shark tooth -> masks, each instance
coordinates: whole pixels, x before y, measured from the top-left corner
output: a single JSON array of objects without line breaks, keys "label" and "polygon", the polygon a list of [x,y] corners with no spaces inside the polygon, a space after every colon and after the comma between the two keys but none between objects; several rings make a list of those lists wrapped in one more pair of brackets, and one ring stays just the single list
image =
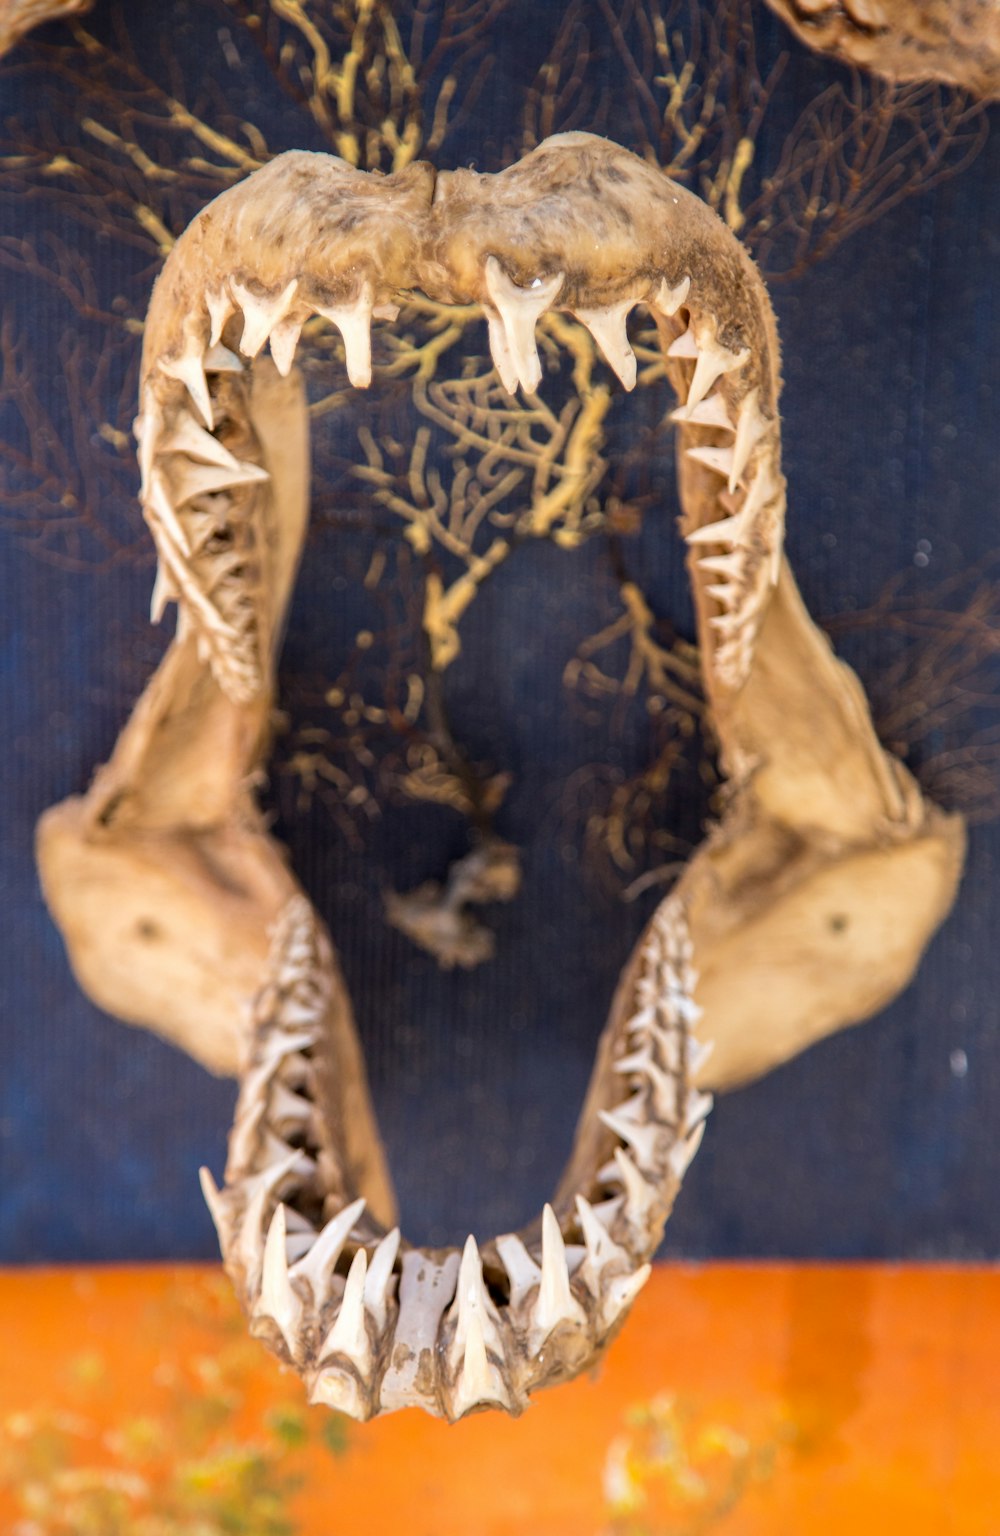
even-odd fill
[{"label": "shark tooth", "polygon": [[713,1108],[714,1100],[712,1094],[705,1094],[696,1089],[692,1088],[689,1092],[685,1106],[685,1125],[689,1131],[705,1120]]},{"label": "shark tooth", "polygon": [[626,1214],[633,1221],[641,1225],[649,1213],[659,1200],[658,1192],[655,1186],[647,1180],[629,1153],[622,1148],[616,1148],[614,1154],[614,1167],[624,1189]]},{"label": "shark tooth", "polygon": [[183,556],[189,556],[191,552],[190,542],[186,533],[178,518],[165,477],[160,470],[154,469],[150,477],[146,498],[146,505],[153,513],[170,540]]},{"label": "shark tooth", "polygon": [[244,315],[244,325],[239,345],[241,353],[248,358],[255,357],[268,339],[273,329],[286,317],[295,297],[298,286],[298,278],[293,278],[283,290],[273,295],[259,295],[252,292],[244,285],[236,281],[231,284],[232,295]]},{"label": "shark tooth", "polygon": [[639,1292],[647,1282],[651,1273],[651,1265],[648,1262],[633,1272],[614,1277],[606,1284],[601,1297],[601,1320],[605,1330],[611,1327],[631,1306]]},{"label": "shark tooth", "polygon": [[700,345],[695,368],[686,403],[689,408],[696,405],[704,398],[720,376],[744,366],[750,356],[749,348],[743,348],[737,355],[710,338]]},{"label": "shark tooth", "polygon": [[590,332],[605,358],[627,391],[631,391],[635,387],[637,375],[637,364],[635,355],[628,341],[626,323],[628,314],[638,300],[630,298],[604,308],[590,309],[576,309],[572,313]]},{"label": "shark tooth", "polygon": [[672,287],[663,279],[657,292],[651,301],[652,305],[663,314],[668,317],[673,317],[687,300],[691,285],[691,278],[687,275],[676,285]]},{"label": "shark tooth", "polygon": [[204,463],[222,467],[237,468],[240,461],[211,433],[205,431],[188,411],[183,410],[178,413],[169,435],[157,445],[159,453],[179,453]]},{"label": "shark tooth", "polygon": [[689,1050],[689,1071],[692,1076],[696,1076],[706,1064],[713,1054],[715,1047],[715,1041],[711,1039],[706,1041],[692,1041]]},{"label": "shark tooth", "polygon": [[525,1247],[521,1239],[515,1234],[505,1234],[495,1239],[495,1246],[507,1273],[510,1283],[509,1297],[511,1309],[518,1310],[527,1296],[540,1285],[542,1272]]},{"label": "shark tooth", "polygon": [[178,358],[161,360],[159,364],[161,372],[185,386],[207,429],[211,431],[214,426],[213,409],[203,366],[203,349],[193,335],[187,340],[184,350]]},{"label": "shark tooth", "polygon": [[209,345],[212,349],[219,343],[227,321],[235,312],[234,302],[224,283],[221,288],[207,292],[204,297],[210,320],[210,332]]},{"label": "shark tooth", "polygon": [[482,1315],[476,1311],[469,1319],[464,1339],[461,1362],[451,1396],[452,1416],[457,1419],[479,1405],[491,1404],[510,1409],[510,1397],[501,1372],[489,1357],[485,1339]]},{"label": "shark tooth", "polygon": [[347,304],[327,307],[316,306],[317,312],[336,326],[343,338],[348,377],[352,386],[364,388],[370,385],[372,376],[371,349],[371,324],[373,305],[371,284],[366,280],[353,300]]},{"label": "shark tooth", "polygon": [[170,462],[171,481],[177,496],[178,505],[182,505],[200,496],[268,480],[268,472],[260,466],[249,461],[236,461],[235,467],[196,463],[191,460],[175,457]]},{"label": "shark tooth", "polygon": [[487,318],[490,350],[497,372],[506,391],[511,395],[515,395],[518,384],[518,374],[508,345],[506,332],[501,318],[496,311],[487,311]]},{"label": "shark tooth", "polygon": [[690,448],[686,450],[686,456],[728,479],[732,477],[734,461],[734,449],[709,446]]},{"label": "shark tooth", "polygon": [[733,452],[733,463],[728,484],[729,493],[735,492],[752,452],[767,430],[769,424],[760,411],[759,402],[759,388],[754,388],[746,395],[739,408]]},{"label": "shark tooth", "polygon": [[537,278],[527,287],[520,287],[507,275],[495,257],[488,256],[484,268],[485,283],[489,297],[500,318],[509,352],[518,381],[527,393],[535,393],[541,380],[542,370],[535,340],[535,327],[539,318],[553,304],[563,285],[565,274],[560,272],[546,279]]},{"label": "shark tooth", "polygon": [[705,591],[725,608],[730,611],[738,606],[740,599],[740,593],[737,587],[731,583],[714,583],[707,586]]},{"label": "shark tooth", "polygon": [[545,1338],[560,1324],[572,1324],[586,1326],[586,1315],[571,1291],[564,1241],[558,1221],[550,1204],[545,1204],[542,1222],[542,1260],[540,1285],[532,1312],[533,1334]]},{"label": "shark tooth", "polygon": [[667,1123],[675,1123],[678,1115],[678,1082],[671,1073],[663,1069],[654,1059],[651,1045],[647,1044],[642,1051],[614,1062],[614,1070],[620,1074],[643,1076],[651,1087],[654,1107],[658,1120]]},{"label": "shark tooth", "polygon": [[480,1254],[474,1236],[470,1235],[466,1241],[461,1260],[455,1298],[447,1317],[454,1325],[455,1331],[449,1353],[452,1365],[456,1365],[465,1347],[467,1333],[473,1317],[478,1319],[484,1339],[496,1351],[502,1354],[503,1349],[499,1328],[499,1317],[486,1288]]},{"label": "shark tooth", "polygon": [[678,1181],[682,1180],[701,1144],[704,1134],[706,1122],[702,1119],[691,1134],[675,1143],[668,1156],[669,1170]]},{"label": "shark tooth", "polygon": [[163,423],[162,411],[156,401],[153,389],[148,384],[142,391],[142,410],[133,423],[133,431],[138,444],[138,458],[143,495],[147,486],[152,467],[154,454],[157,450]]},{"label": "shark tooth", "polygon": [[219,1190],[209,1169],[205,1165],[199,1169],[199,1176],[202,1193],[209,1210],[221,1244],[226,1240],[230,1223],[225,1194]]},{"label": "shark tooth", "polygon": [[693,406],[682,405],[669,413],[668,420],[683,425],[696,425],[724,429],[733,432],[734,428],[729,416],[725,400],[721,394],[715,393],[698,402]]},{"label": "shark tooth", "polygon": [[207,350],[204,357],[204,368],[206,373],[245,373],[245,366],[236,354],[222,344],[216,344]]},{"label": "shark tooth", "polygon": [[304,321],[286,317],[277,324],[270,334],[270,348],[272,359],[282,377],[287,377],[291,370]]},{"label": "shark tooth", "polygon": [[644,1095],[640,1092],[611,1111],[599,1110],[598,1115],[604,1125],[633,1149],[642,1167],[653,1167],[655,1162],[657,1146],[661,1133],[661,1127],[648,1116]]},{"label": "shark tooth", "polygon": [[697,359],[700,354],[700,349],[695,336],[693,325],[689,324],[688,328],[670,344],[667,350],[667,356],[685,359]]},{"label": "shark tooth", "polygon": [[279,1134],[286,1134],[290,1131],[303,1128],[309,1121],[313,1113],[313,1106],[305,1099],[282,1083],[279,1079],[272,1084],[266,1108],[266,1116],[269,1124]]},{"label": "shark tooth", "polygon": [[704,556],[697,561],[698,569],[714,575],[719,575],[730,581],[737,581],[743,573],[745,562],[745,555],[739,551],[734,551],[730,554]]},{"label": "shark tooth", "polygon": [[354,1365],[363,1379],[368,1377],[372,1362],[372,1351],[365,1318],[364,1293],[367,1270],[367,1253],[364,1247],[359,1247],[353,1257],[337,1317],[320,1350],[320,1358],[324,1359],[334,1354],[343,1355]]},{"label": "shark tooth", "polygon": [[364,1297],[365,1305],[374,1323],[377,1332],[381,1333],[386,1324],[389,1298],[394,1266],[400,1243],[400,1230],[398,1226],[385,1236],[376,1247],[368,1267]]},{"label": "shark tooth", "polygon": [[298,1349],[303,1311],[302,1302],[291,1283],[287,1263],[285,1209],[284,1204],[279,1204],[271,1221],[265,1243],[260,1292],[253,1311],[254,1320],[266,1317],[272,1319],[278,1326],[293,1357]]},{"label": "shark tooth", "polygon": [[167,604],[172,601],[177,601],[179,595],[175,585],[162,562],[158,562],[150,604],[150,622],[157,625],[161,620]]},{"label": "shark tooth", "polygon": [[602,1271],[612,1263],[624,1268],[630,1267],[630,1259],[627,1251],[615,1242],[590,1203],[582,1195],[577,1195],[575,1203],[586,1246],[586,1257],[580,1269],[580,1277],[596,1297],[601,1296],[602,1284],[601,1279]]},{"label": "shark tooth", "polygon": [[294,1265],[292,1279],[305,1279],[310,1286],[316,1309],[322,1308],[334,1292],[335,1267],[345,1243],[365,1208],[365,1198],[359,1198],[326,1223],[309,1252]]}]

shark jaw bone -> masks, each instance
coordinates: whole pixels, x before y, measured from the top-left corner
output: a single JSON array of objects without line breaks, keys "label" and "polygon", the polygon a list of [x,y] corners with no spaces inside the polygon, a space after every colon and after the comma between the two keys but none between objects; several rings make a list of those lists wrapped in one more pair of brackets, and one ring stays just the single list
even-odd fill
[{"label": "shark jaw bone", "polygon": [[461,170],[437,175],[424,163],[387,178],[362,173],[333,157],[296,151],[283,155],[210,203],[177,241],[154,291],[146,327],[139,435],[143,507],[160,555],[154,615],[169,601],[179,601],[223,690],[237,702],[251,700],[264,686],[266,639],[254,629],[256,563],[243,535],[263,470],[250,443],[222,455],[218,443],[230,430],[235,378],[268,344],[279,373],[288,374],[304,324],[319,315],[340,332],[349,383],[363,389],[372,382],[372,323],[392,324],[400,304],[417,291],[444,305],[480,306],[498,375],[508,392],[537,392],[543,380],[535,327],[548,311],[563,311],[584,326],[626,390],[634,388],[638,371],[627,333],[628,315],[641,305],[654,317],[667,369],[683,401],[675,416],[693,469],[703,477],[703,516],[684,530],[692,551],[696,601],[706,610],[710,683],[725,695],[743,688],[780,560],[785,506],[777,412],[777,346],[767,296],[750,260],[705,205],[629,152],[586,134],[567,134],[548,140],[524,160],[493,177]]},{"label": "shark jaw bone", "polygon": [[644,1280],[681,1180],[699,1145],[711,1099],[689,1086],[705,1052],[692,1041],[694,975],[682,904],[671,897],[661,905],[639,954],[635,1011],[622,1033],[615,1077],[630,1097],[596,1116],[603,1124],[601,1161],[572,1199],[545,1208],[540,1224],[479,1246],[471,1235],[462,1250],[424,1252],[402,1243],[398,1227],[387,1232],[352,1190],[336,1127],[324,1113],[325,1083],[331,1072],[326,1025],[332,999],[333,953],[307,900],[295,896],[276,924],[265,984],[255,1006],[252,1053],[244,1072],[222,1190],[203,1169],[203,1185],[229,1272],[256,1333],[304,1378],[310,1397],[360,1419],[411,1405],[452,1420],[488,1406],[519,1414],[533,1391],[576,1374],[598,1357],[621,1325]]}]

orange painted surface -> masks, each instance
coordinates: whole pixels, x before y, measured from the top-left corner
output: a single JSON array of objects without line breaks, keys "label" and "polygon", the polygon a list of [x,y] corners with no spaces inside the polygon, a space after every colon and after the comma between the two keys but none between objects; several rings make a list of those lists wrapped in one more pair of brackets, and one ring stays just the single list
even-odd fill
[{"label": "orange painted surface", "polygon": [[11,1272],[0,1276],[0,1536],[316,1536],[365,1531],[426,1536],[839,1536],[997,1536],[1000,1531],[1000,1272],[974,1269],[783,1266],[658,1267],[598,1377],[542,1394],[519,1422],[483,1414],[452,1429],[413,1412],[358,1426],[305,1406],[297,1384],[248,1335],[219,1272],[205,1268]]}]

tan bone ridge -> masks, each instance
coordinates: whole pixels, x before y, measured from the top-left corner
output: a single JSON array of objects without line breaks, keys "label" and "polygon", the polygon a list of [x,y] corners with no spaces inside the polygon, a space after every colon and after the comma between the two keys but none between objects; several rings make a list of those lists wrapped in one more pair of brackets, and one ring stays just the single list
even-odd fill
[{"label": "tan bone ridge", "polygon": [[[860,685],[809,620],[783,556],[777,341],[768,296],[750,260],[714,213],[652,168],[606,140],[561,135],[496,177],[413,166],[396,177],[369,177],[326,155],[288,154],[215,200],[179,239],[155,288],[146,328],[137,432],[145,511],[161,558],[154,603],[178,602],[177,636],[88,794],[49,810],[38,829],[42,885],[82,986],[107,1011],[165,1035],[214,1070],[239,1073],[241,1086],[223,1189],[204,1181],[226,1263],[256,1333],[301,1373],[312,1398],[362,1418],[413,1404],[452,1419],[483,1405],[519,1413],[534,1390],[579,1372],[607,1346],[643,1281],[680,1182],[703,1134],[710,1090],[750,1078],[885,1004],[906,982],[953,897],[962,862],[963,826],[923,801],[912,778],[877,745]],[[276,657],[307,519],[308,417],[293,342],[308,315],[321,312],[342,332],[347,371],[368,382],[371,320],[386,319],[415,287],[443,303],[480,304],[499,374],[509,389],[541,387],[533,327],[555,305],[586,325],[626,389],[633,385],[626,322],[637,304],[652,314],[678,406],[681,505],[706,683],[729,787],[726,813],[653,916],[621,976],[562,1183],[539,1223],[464,1250],[419,1251],[402,1241],[350,1009],[331,943],[257,811],[252,787],[266,751]]]}]

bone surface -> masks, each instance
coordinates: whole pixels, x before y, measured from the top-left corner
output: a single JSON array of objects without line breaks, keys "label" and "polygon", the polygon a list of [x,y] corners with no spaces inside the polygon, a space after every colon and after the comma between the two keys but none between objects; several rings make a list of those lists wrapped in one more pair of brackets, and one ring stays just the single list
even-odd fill
[{"label": "bone surface", "polygon": [[[924,801],[911,777],[878,746],[860,686],[808,619],[782,552],[786,492],[780,461],[778,344],[768,296],[754,267],[727,228],[697,199],[624,150],[586,134],[559,135],[497,177],[414,165],[396,176],[370,177],[327,155],[288,153],[215,200],[177,241],[154,290],[145,331],[137,428],[144,511],[161,561],[153,605],[178,604],[178,635],[89,795],[48,812],[38,831],[42,882],[83,984],[109,1010],[163,1032],[215,1066],[239,1070],[240,1090],[224,1181],[202,1180],[228,1270],[256,1334],[302,1377],[311,1400],[362,1418],[412,1405],[452,1420],[484,1407],[518,1414],[535,1391],[585,1370],[611,1342],[644,1280],[712,1102],[702,1088],[749,1078],[832,1029],[859,1020],[902,986],[955,891],[963,829]],[[263,826],[250,786],[265,753],[275,662],[306,522],[306,406],[293,354],[302,326],[316,314],[336,328],[351,384],[372,381],[370,329],[417,289],[442,304],[479,305],[503,387],[532,393],[545,387],[536,329],[550,311],[563,311],[584,325],[626,392],[638,382],[627,327],[636,308],[654,325],[665,372],[676,393],[682,518],[705,680],[730,791],[726,815],[655,912],[621,975],[562,1183],[536,1223],[460,1249],[421,1251],[401,1236],[344,987],[330,939]]]}]

